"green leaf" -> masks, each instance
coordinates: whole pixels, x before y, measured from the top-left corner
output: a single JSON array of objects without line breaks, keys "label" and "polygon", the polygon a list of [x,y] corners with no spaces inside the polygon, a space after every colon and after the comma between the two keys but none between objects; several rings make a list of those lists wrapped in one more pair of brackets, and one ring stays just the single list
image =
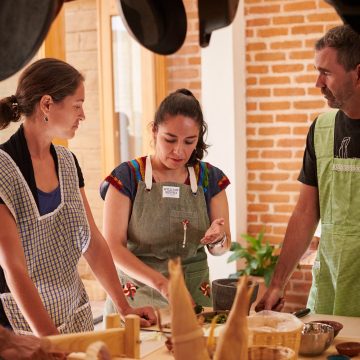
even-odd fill
[{"label": "green leaf", "polygon": [[231,242],[230,251],[236,251],[242,248],[242,245],[240,243],[236,242]]},{"label": "green leaf", "polygon": [[249,265],[251,269],[257,269],[259,267],[259,263],[258,260],[254,259],[250,261]]},{"label": "green leaf", "polygon": [[248,243],[247,247],[242,246],[240,243],[232,242],[230,251],[233,252],[228,259],[229,262],[241,259],[244,259],[245,264],[243,269],[237,271],[237,274],[231,274],[239,276],[242,274],[261,276],[263,276],[266,284],[269,285],[276,264],[279,256],[273,254],[276,248],[267,241],[264,241],[264,235],[265,227],[255,236],[257,237],[247,234],[241,234],[241,237]]}]

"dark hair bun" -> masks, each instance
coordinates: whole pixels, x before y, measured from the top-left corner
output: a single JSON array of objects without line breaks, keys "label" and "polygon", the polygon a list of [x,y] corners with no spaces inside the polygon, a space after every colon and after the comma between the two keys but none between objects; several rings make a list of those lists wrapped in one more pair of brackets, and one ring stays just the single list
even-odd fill
[{"label": "dark hair bun", "polygon": [[185,95],[194,97],[193,93],[189,90],[185,88],[182,88],[177,90],[176,89],[175,93],[180,93]]}]

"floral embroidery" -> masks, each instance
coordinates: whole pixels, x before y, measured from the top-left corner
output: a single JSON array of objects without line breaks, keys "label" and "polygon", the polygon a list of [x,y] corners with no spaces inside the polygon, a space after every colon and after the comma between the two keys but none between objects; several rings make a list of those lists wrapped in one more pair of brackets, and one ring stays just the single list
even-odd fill
[{"label": "floral embroidery", "polygon": [[129,297],[133,300],[134,300],[134,296],[138,287],[134,284],[130,282],[127,282],[124,286],[123,284],[123,289],[125,296]]},{"label": "floral embroidery", "polygon": [[210,297],[211,290],[210,287],[209,283],[205,282],[203,282],[200,287],[200,289],[202,292],[204,296]]}]

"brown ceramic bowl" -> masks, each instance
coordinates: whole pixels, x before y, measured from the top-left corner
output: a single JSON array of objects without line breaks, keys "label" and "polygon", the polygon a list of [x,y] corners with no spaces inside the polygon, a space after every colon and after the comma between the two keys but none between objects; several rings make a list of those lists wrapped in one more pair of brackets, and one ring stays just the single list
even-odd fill
[{"label": "brown ceramic bowl", "polygon": [[358,342],[343,342],[338,344],[337,343],[336,348],[337,350],[340,354],[350,356],[350,357],[357,356],[360,352],[360,343]]},{"label": "brown ceramic bowl", "polygon": [[334,336],[335,338],[343,327],[343,324],[340,323],[335,321],[327,320],[318,320],[314,321],[311,322],[313,322],[326,324],[332,326],[334,330]]},{"label": "brown ceramic bowl", "polygon": [[[238,279],[228,278],[221,279],[217,279],[212,282],[212,287],[213,307],[215,311],[222,310],[230,310],[234,301],[237,289]],[[248,288],[253,288],[249,304],[249,312],[251,307],[252,303],[256,301],[259,287],[259,282],[249,280],[247,284]]]}]

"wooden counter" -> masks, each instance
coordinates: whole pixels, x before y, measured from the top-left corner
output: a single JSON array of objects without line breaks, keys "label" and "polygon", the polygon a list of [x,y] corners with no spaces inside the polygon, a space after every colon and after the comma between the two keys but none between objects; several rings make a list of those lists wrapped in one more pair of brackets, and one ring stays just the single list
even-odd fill
[{"label": "wooden counter", "polygon": [[[337,337],[335,338],[334,342],[330,348],[326,352],[319,356],[305,357],[299,356],[298,360],[307,360],[312,359],[321,360],[326,359],[327,356],[333,354],[337,354],[337,351],[335,347],[335,344],[346,341],[360,341],[360,318],[346,317],[339,316],[319,315],[309,315],[301,319],[304,322],[308,322],[316,320],[331,320],[339,322],[343,324],[344,326]],[[148,360],[168,360],[175,358],[169,353],[165,347],[163,347],[142,358]],[[360,359],[360,355],[352,358],[353,360]]]},{"label": "wooden counter", "polygon": [[[317,356],[305,357],[299,356],[297,360],[326,360],[327,356],[333,354],[338,354],[335,345],[341,342],[350,341],[356,341],[360,342],[360,318],[323,315],[309,315],[300,319],[304,322],[308,322],[318,320],[331,320],[339,322],[343,324],[343,328],[335,339],[334,342],[328,350],[321,355]],[[160,340],[160,334],[157,339],[156,332],[143,331],[142,334],[141,353],[145,352],[148,354],[141,357],[141,359],[148,360],[174,360],[174,357],[171,355],[163,344],[165,340]],[[84,355],[76,355],[73,357],[68,358],[72,360],[79,359],[85,359]],[[360,360],[360,355],[352,358],[354,360]],[[120,360],[134,360],[127,358],[117,358]],[[151,348],[156,349],[151,352]]]}]

